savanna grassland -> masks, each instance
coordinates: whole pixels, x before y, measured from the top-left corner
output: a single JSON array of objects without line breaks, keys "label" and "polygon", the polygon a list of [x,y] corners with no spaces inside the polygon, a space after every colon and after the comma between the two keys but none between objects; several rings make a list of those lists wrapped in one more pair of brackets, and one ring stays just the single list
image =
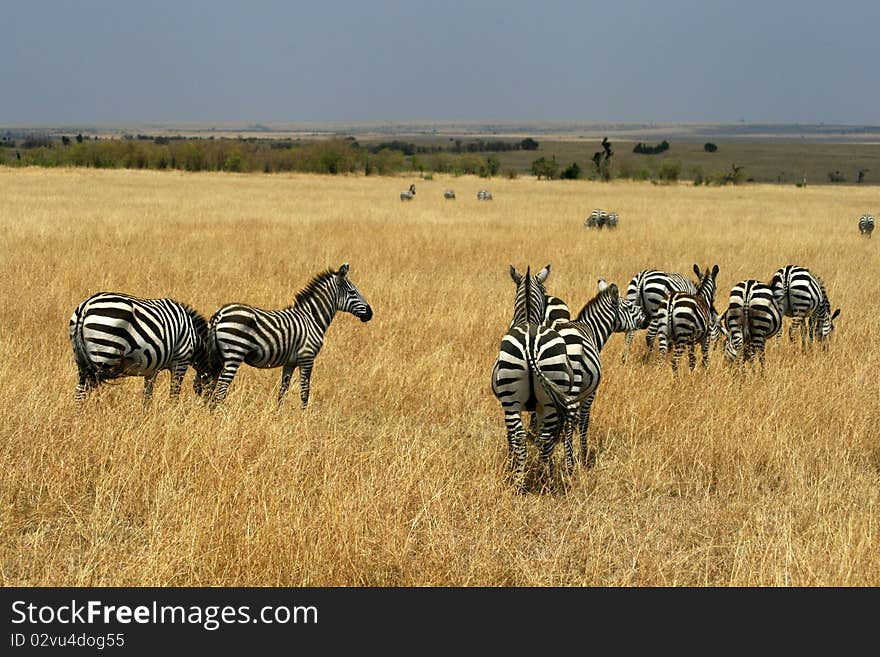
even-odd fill
[{"label": "savanna grassland", "polygon": [[[880,586],[880,353],[876,331],[880,240],[860,238],[856,224],[861,212],[880,210],[876,186],[695,186],[454,178],[419,180],[413,202],[398,200],[410,178],[348,177],[0,168],[0,274],[4,283],[0,297],[0,583],[7,585],[593,585]],[[642,363],[643,333],[638,334],[634,359],[621,363],[623,336],[614,335],[603,352],[603,379],[593,409],[590,438],[598,457],[552,493],[514,494],[503,481],[506,445],[502,412],[489,387],[490,371],[513,308],[508,265],[553,268],[546,287],[576,310],[593,295],[600,275],[624,288],[634,273],[646,267],[689,273],[693,264],[720,266],[718,308],[735,282],[750,277],[765,279],[787,262],[808,266],[825,280],[833,306],[842,308],[831,349],[804,354],[786,339],[769,344],[766,376],[727,368],[714,350],[709,368],[673,378],[669,364]],[[76,371],[67,335],[68,318],[79,300],[101,290],[177,298],[208,316],[224,302],[240,301],[271,308],[286,306],[316,272],[344,263],[376,314],[366,325],[349,315],[337,315],[314,367],[310,407],[302,413],[294,386],[280,414],[274,404],[281,371],[241,368],[224,406],[213,413],[195,401],[189,372],[179,404],[167,400],[168,374],[160,376],[153,405],[142,411],[140,379],[102,386],[79,413],[73,401]],[[617,232],[586,231],[582,222],[594,206],[620,213]],[[486,185],[496,200],[478,204],[475,191]],[[444,201],[443,188],[454,187],[459,200]]]}]

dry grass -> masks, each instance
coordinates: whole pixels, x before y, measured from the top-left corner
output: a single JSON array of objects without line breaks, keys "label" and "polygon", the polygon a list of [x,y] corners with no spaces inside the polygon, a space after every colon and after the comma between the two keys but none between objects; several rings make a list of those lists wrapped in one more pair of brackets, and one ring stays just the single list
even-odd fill
[{"label": "dry grass", "polygon": [[[421,180],[413,203],[398,201],[408,179],[0,169],[0,256],[2,332],[0,336],[0,582],[5,585],[806,585],[880,586],[880,460],[876,325],[880,241],[859,238],[856,218],[877,201],[873,188],[696,187],[491,180],[494,202],[477,203],[478,178]],[[769,346],[767,376],[732,374],[715,351],[709,369],[673,380],[669,366],[621,363],[622,336],[614,336],[604,352],[605,374],[594,408],[591,437],[600,447],[597,462],[556,495],[515,495],[501,482],[506,450],[502,413],[488,386],[490,370],[513,303],[507,264],[553,266],[547,289],[577,307],[592,295],[599,275],[623,285],[644,266],[689,272],[693,263],[721,265],[719,299],[742,277],[764,278],[789,261],[809,266],[825,279],[833,305],[843,307],[831,352],[802,354],[786,341]],[[313,374],[311,407],[302,413],[294,390],[280,415],[272,403],[281,372],[241,368],[224,409],[211,413],[193,402],[190,372],[181,404],[170,405],[163,374],[152,409],[141,413],[139,379],[103,387],[78,414],[73,401],[75,369],[66,333],[68,317],[79,300],[100,289],[179,298],[209,315],[222,303],[239,300],[273,308],[287,304],[314,272],[343,262],[376,311],[369,325],[343,314],[335,320]],[[618,232],[586,232],[581,222],[595,206],[620,212]],[[446,186],[456,189],[458,201],[443,201]]]}]

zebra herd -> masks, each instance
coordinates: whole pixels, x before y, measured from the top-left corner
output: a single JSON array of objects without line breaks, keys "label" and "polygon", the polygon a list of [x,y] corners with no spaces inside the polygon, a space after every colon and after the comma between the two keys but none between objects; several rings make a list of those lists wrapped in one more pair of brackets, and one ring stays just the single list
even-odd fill
[{"label": "zebra herd", "polygon": [[592,229],[594,228],[601,229],[606,226],[610,229],[616,228],[618,224],[618,213],[614,212],[607,212],[599,207],[593,210],[584,223],[585,227]]},{"label": "zebra herd", "polygon": [[[657,338],[662,359],[671,346],[673,374],[684,349],[688,347],[690,369],[696,369],[696,344],[701,345],[703,365],[708,365],[710,341],[725,342],[725,358],[742,366],[757,354],[763,372],[765,340],[781,333],[783,316],[791,317],[789,339],[800,329],[804,348],[816,338],[826,348],[840,309],[832,313],[824,282],[806,268],[789,264],[774,272],[769,285],[754,279],[737,282],[731,290],[726,311],[720,316],[714,305],[719,265],[703,270],[695,263],[696,283],[681,274],[649,269],[640,271],[631,280],[624,298],[616,285],[599,278],[598,292],[572,320],[567,305],[559,298],[548,295],[545,284],[550,272],[549,264],[533,276],[529,267],[523,275],[510,265],[510,275],[516,286],[512,319],[500,343],[499,352],[492,369],[491,386],[504,414],[508,446],[507,468],[515,488],[524,492],[527,437],[537,443],[543,476],[548,483],[552,475],[552,454],[557,443],[563,442],[567,472],[574,467],[573,440],[574,426],[578,424],[581,464],[587,464],[587,436],[590,412],[601,378],[601,351],[613,332],[625,332],[624,362],[636,330],[646,329],[647,359]],[[532,415],[528,432],[521,417],[525,410]]]},{"label": "zebra herd", "polygon": [[[409,201],[413,199],[416,193],[414,182],[408,189],[401,192],[400,197],[401,201]],[[477,200],[484,201],[493,199],[491,192],[485,189],[480,189],[477,193]],[[444,199],[449,200],[455,200],[456,196],[454,190],[446,188],[443,192]]]},{"label": "zebra herd", "polygon": [[345,262],[338,270],[328,269],[314,276],[304,289],[297,293],[293,305],[280,310],[267,310],[239,303],[224,305],[207,321],[188,305],[169,299],[144,299],[120,293],[104,292],[93,295],[79,304],[70,318],[69,335],[79,376],[75,398],[81,402],[98,384],[123,376],[140,376],[144,378],[144,403],[150,400],[158,372],[168,369],[171,373],[171,398],[178,398],[187,367],[192,366],[196,373],[193,384],[194,392],[212,405],[222,402],[242,362],[256,368],[283,368],[277,402],[280,408],[295,368],[299,368],[301,405],[304,409],[308,404],[311,372],[329,326],[337,312],[349,312],[363,322],[371,321],[373,309],[348,276],[349,265]]}]

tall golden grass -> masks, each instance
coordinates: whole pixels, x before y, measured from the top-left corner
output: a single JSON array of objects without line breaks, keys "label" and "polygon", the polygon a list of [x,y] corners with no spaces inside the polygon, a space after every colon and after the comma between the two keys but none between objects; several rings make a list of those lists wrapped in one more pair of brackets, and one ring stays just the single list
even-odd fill
[{"label": "tall golden grass", "polygon": [[[566,585],[880,586],[880,355],[876,335],[880,240],[860,238],[856,219],[877,203],[876,187],[705,187],[464,178],[419,180],[413,202],[399,202],[410,179],[61,170],[0,170],[0,275],[0,428],[0,580],[5,585]],[[693,264],[720,266],[718,308],[734,282],[751,276],[766,280],[782,264],[801,263],[825,279],[833,306],[843,308],[832,348],[805,353],[785,339],[768,346],[766,375],[733,372],[715,350],[709,368],[673,378],[669,364],[621,363],[622,336],[615,334],[603,352],[603,378],[593,410],[590,438],[599,455],[554,494],[517,495],[503,482],[506,444],[502,412],[490,389],[489,374],[513,307],[508,265],[553,266],[547,288],[576,309],[593,295],[600,275],[624,288],[634,273],[647,266],[689,273]],[[103,386],[78,413],[73,400],[76,372],[67,336],[67,320],[78,301],[100,290],[178,298],[209,316],[221,303],[241,301],[269,308],[287,305],[315,272],[343,263],[376,312],[367,325],[346,314],[336,317],[315,366],[310,407],[302,413],[294,385],[280,414],[274,404],[281,371],[241,368],[223,408],[212,413],[195,401],[188,372],[183,397],[176,406],[167,399],[168,375],[161,375],[152,407],[142,412],[139,378]],[[587,231],[582,223],[594,206],[620,212],[618,231]],[[495,194],[493,202],[476,202],[476,191],[485,185]],[[459,200],[443,200],[443,188],[454,187]]]}]

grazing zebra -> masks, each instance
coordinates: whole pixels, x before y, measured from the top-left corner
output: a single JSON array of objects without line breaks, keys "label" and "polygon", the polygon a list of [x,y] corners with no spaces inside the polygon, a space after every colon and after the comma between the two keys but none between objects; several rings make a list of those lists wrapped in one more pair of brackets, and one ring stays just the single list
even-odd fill
[{"label": "grazing zebra", "polygon": [[765,367],[765,343],[767,339],[779,333],[782,325],[782,313],[774,298],[772,288],[757,280],[749,279],[738,283],[731,289],[728,308],[718,322],[727,338],[725,354],[730,361],[736,362],[742,352],[743,362],[750,361],[756,352],[763,372]]},{"label": "grazing zebra", "polygon": [[[517,286],[515,295],[513,320],[506,334],[502,337],[498,356],[492,368],[491,383],[493,393],[500,403],[505,417],[508,446],[508,470],[512,476],[514,487],[520,492],[524,491],[526,448],[526,434],[522,419],[523,411],[535,412],[540,430],[539,447],[540,457],[546,476],[552,476],[552,452],[561,432],[567,406],[560,398],[571,388],[572,374],[568,361],[565,342],[553,328],[544,323],[546,293],[544,283],[549,273],[549,265],[533,276],[529,267],[524,275],[518,274],[511,264],[510,274]],[[570,442],[566,446],[566,458],[569,469],[574,466]]]},{"label": "grazing zebra", "polygon": [[310,377],[315,360],[323,344],[324,336],[337,311],[347,312],[367,323],[373,316],[373,309],[347,276],[349,265],[345,263],[336,271],[328,269],[316,275],[295,297],[295,304],[280,310],[266,310],[242,304],[223,305],[210,319],[208,345],[217,381],[212,398],[213,403],[222,402],[242,362],[256,368],[273,368],[282,367],[281,384],[278,396],[279,408],[282,403],[295,367],[300,369],[300,392],[302,408],[306,408],[309,396]]},{"label": "grazing zebra", "polygon": [[206,342],[208,333],[206,320],[189,306],[167,298],[145,299],[115,292],[102,292],[93,295],[79,304],[70,318],[69,335],[79,375],[75,396],[76,401],[83,401],[91,390],[103,382],[123,376],[144,376],[144,404],[150,400],[158,373],[167,369],[171,372],[170,396],[177,399],[188,366],[192,365],[196,372],[194,390],[200,396],[210,378],[210,367]]},{"label": "grazing zebra", "polygon": [[403,191],[400,193],[400,197],[401,201],[408,201],[412,200],[416,193],[415,184],[411,184],[408,190]]},{"label": "grazing zebra", "polygon": [[587,228],[596,228],[600,229],[603,228],[607,221],[608,214],[602,209],[596,208],[591,213],[584,223]]},{"label": "grazing zebra", "polygon": [[859,230],[861,235],[865,235],[870,238],[875,224],[875,220],[873,216],[866,213],[860,217],[859,222]]},{"label": "grazing zebra", "polygon": [[443,193],[444,198],[448,200],[454,200],[456,197],[454,191],[450,189],[446,189]]},{"label": "grazing zebra", "polygon": [[832,315],[826,290],[822,281],[807,269],[796,265],[786,265],[775,272],[770,283],[775,300],[784,316],[793,317],[788,331],[789,339],[793,341],[795,331],[800,327],[802,348],[806,349],[808,335],[811,344],[815,336],[827,348],[827,341],[834,329],[834,320],[840,313],[839,307]]},{"label": "grazing zebra", "polygon": [[698,342],[702,346],[702,366],[708,366],[709,352],[709,343],[714,325],[717,321],[718,315],[714,308],[717,275],[719,271],[718,265],[713,266],[712,270],[701,274],[698,266],[694,264],[694,271],[701,280],[695,295],[677,291],[670,291],[659,306],[656,321],[659,327],[659,349],[661,357],[665,358],[668,343],[673,346],[672,363],[673,373],[677,372],[678,362],[686,345],[688,347],[690,370],[694,369],[696,365],[695,347]]},{"label": "grazing zebra", "polygon": [[[639,271],[632,279],[628,285],[626,298],[631,302],[642,309],[645,317],[639,329],[648,329],[646,337],[647,352],[644,357],[646,359],[650,357],[659,327],[656,321],[659,306],[666,295],[674,290],[696,295],[697,290],[696,285],[685,276],[679,273],[671,273],[650,269]],[[622,359],[626,362],[634,335],[634,331],[627,331]]]},{"label": "grazing zebra", "polygon": [[477,192],[477,200],[492,200],[493,198],[491,193],[488,190],[482,189]]},{"label": "grazing zebra", "polygon": [[607,214],[606,220],[606,224],[609,229],[615,229],[618,224],[618,213],[614,212],[611,212]]}]

